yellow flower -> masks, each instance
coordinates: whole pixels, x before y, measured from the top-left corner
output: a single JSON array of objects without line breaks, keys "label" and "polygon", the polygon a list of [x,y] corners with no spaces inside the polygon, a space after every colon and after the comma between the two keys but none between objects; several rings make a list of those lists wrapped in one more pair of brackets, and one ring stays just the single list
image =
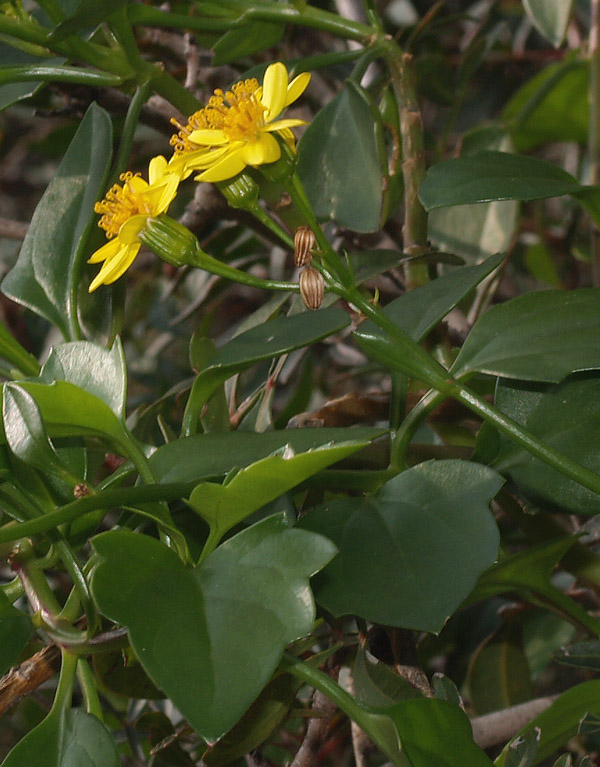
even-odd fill
[{"label": "yellow flower", "polygon": [[90,293],[103,284],[109,284],[117,280],[127,270],[134,260],[141,246],[138,236],[146,224],[147,219],[165,212],[176,194],[180,177],[172,172],[163,156],[157,156],[150,160],[148,174],[149,182],[130,172],[125,173],[119,176],[124,185],[115,184],[107,193],[104,199],[95,205],[95,212],[102,215],[98,225],[105,230],[109,242],[100,248],[93,254],[88,263],[105,263],[88,288]]},{"label": "yellow flower", "polygon": [[310,80],[310,73],[303,73],[289,82],[287,70],[283,63],[277,61],[266,69],[262,87],[254,78],[241,81],[232,86],[231,91],[215,90],[207,106],[192,115],[185,127],[172,120],[181,130],[170,139],[175,153],[170,164],[183,178],[193,171],[202,171],[194,180],[215,182],[227,180],[237,175],[247,166],[256,166],[277,161],[281,155],[281,148],[273,133],[277,134],[294,149],[295,141],[291,128],[306,123],[298,119],[277,119],[281,112],[303,93]]}]

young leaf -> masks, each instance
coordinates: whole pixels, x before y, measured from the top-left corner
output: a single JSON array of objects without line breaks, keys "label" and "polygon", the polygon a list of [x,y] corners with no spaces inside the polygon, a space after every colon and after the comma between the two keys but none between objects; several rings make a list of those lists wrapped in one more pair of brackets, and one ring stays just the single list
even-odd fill
[{"label": "young leaf", "polygon": [[327,536],[339,547],[339,554],[314,581],[315,592],[318,602],[335,615],[354,614],[377,623],[435,632],[441,630],[447,618],[470,592],[479,576],[496,558],[499,539],[497,528],[488,504],[504,482],[500,476],[482,465],[456,460],[423,463],[404,472],[388,482],[372,497],[335,500],[308,513],[299,521],[298,526]]},{"label": "young leaf", "polygon": [[287,527],[282,515],[265,519],[225,542],[194,569],[185,566],[174,552],[153,538],[125,531],[109,531],[93,538],[93,545],[101,560],[93,572],[91,588],[100,609],[106,616],[126,626],[135,652],[152,680],[163,689],[196,730],[208,741],[213,741],[232,728],[272,676],[287,643],[312,631],[315,609],[307,579],[326,564],[336,552],[332,543],[323,537]]},{"label": "young leaf", "polygon": [[284,24],[260,21],[246,23],[242,26],[227,31],[213,46],[214,57],[212,62],[213,66],[221,66],[266,49],[276,45],[283,35],[285,28]]},{"label": "young leaf", "polygon": [[112,134],[110,118],[102,108],[92,104],[86,113],[66,153],[55,177],[46,190],[36,209],[15,265],[2,282],[2,292],[10,298],[44,317],[59,328],[65,338],[69,338],[77,321],[76,297],[80,278],[87,230],[92,226],[93,207],[103,185],[111,154]]},{"label": "young leaf", "polygon": [[523,0],[524,8],[537,30],[557,48],[561,45],[564,39],[571,15],[573,0]]}]

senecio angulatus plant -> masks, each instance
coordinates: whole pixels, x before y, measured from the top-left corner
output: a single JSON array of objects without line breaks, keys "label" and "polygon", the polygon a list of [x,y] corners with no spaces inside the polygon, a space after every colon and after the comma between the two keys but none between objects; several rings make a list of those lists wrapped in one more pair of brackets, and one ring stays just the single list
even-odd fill
[{"label": "senecio angulatus plant", "polygon": [[600,0],[289,2],[285,0],[184,0],[167,4],[126,0],[12,0],[0,3],[0,168],[2,438],[0,447],[0,767],[220,767],[233,766],[589,767],[597,757],[600,708],[600,557],[596,517],[600,511]]}]

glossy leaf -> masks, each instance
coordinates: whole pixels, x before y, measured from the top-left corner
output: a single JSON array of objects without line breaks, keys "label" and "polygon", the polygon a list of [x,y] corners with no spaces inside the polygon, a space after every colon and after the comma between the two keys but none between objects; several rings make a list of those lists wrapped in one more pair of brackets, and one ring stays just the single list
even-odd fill
[{"label": "glossy leaf", "polygon": [[1,767],[71,767],[119,767],[120,761],[116,745],[105,725],[94,716],[77,709],[64,711],[60,716],[52,713],[22,739],[11,751],[3,762]]},{"label": "glossy leaf", "polygon": [[298,150],[299,155],[298,172],[317,216],[323,219],[334,219],[338,224],[360,232],[376,231],[379,227],[383,210],[383,187],[384,169],[379,137],[381,131],[380,118],[376,119],[372,108],[364,91],[353,82],[347,81],[344,89],[323,108],[307,128],[300,142]]},{"label": "glossy leaf", "polygon": [[2,592],[0,592],[0,676],[5,674],[16,661],[27,644],[33,632],[33,626],[29,616],[13,606]]},{"label": "glossy leaf", "polygon": [[504,767],[532,767],[535,763],[536,753],[540,738],[541,733],[538,728],[533,728],[512,742],[508,748],[506,753]]},{"label": "glossy leaf", "polygon": [[[13,104],[30,97],[38,91],[44,84],[41,80],[34,82],[16,82],[0,85],[0,111],[5,109]],[[4,44],[0,44],[0,68],[4,69],[11,66],[43,63],[53,65],[61,65],[66,59],[60,58],[44,59]]]},{"label": "glossy leaf", "polygon": [[354,614],[377,623],[435,632],[440,630],[446,620],[473,588],[478,577],[495,559],[499,541],[497,528],[488,505],[502,484],[502,479],[484,466],[464,461],[450,460],[424,463],[406,471],[388,482],[372,497],[334,500],[306,514],[297,524],[302,528],[321,533],[331,539],[339,548],[339,554],[314,581],[316,600],[336,616]]},{"label": "glossy leaf", "polygon": [[148,674],[204,738],[211,742],[229,731],[271,678],[287,643],[310,632],[316,614],[307,579],[333,557],[336,549],[325,538],[287,527],[282,516],[268,518],[229,539],[195,568],[187,568],[172,550],[152,538],[124,531],[105,532],[93,538],[93,545],[101,559],[92,576],[92,591],[102,613],[128,628],[131,643]]},{"label": "glossy leaf", "polygon": [[165,698],[164,694],[156,687],[148,677],[131,648],[120,650],[98,653],[93,656],[94,670],[102,684],[106,689],[123,696],[136,699],[143,698],[153,700]]},{"label": "glossy leaf", "polygon": [[573,372],[600,369],[600,289],[589,288],[569,291],[543,291],[525,294],[493,307],[483,314],[474,325],[450,371],[456,377],[463,377],[478,372],[509,378],[532,381],[558,382]]},{"label": "glossy leaf", "polygon": [[472,656],[468,674],[468,680],[471,702],[477,714],[481,715],[506,708],[526,701],[533,697],[529,666],[524,652],[520,625],[514,621],[508,620],[499,631],[489,637],[480,645]]},{"label": "glossy leaf", "polygon": [[408,758],[410,767],[463,767],[492,767],[492,763],[483,751],[473,741],[471,726],[468,717],[460,707],[443,700],[425,698],[402,702],[384,710],[393,720],[399,732],[403,752]]},{"label": "glossy leaf", "polygon": [[104,110],[93,103],[86,113],[53,180],[47,188],[35,211],[16,263],[2,283],[2,293],[44,317],[59,328],[65,338],[69,337],[77,320],[76,298],[80,280],[87,232],[92,225],[93,207],[103,185],[111,154],[112,134],[110,118]]},{"label": "glossy leaf", "polygon": [[4,385],[3,398],[3,421],[6,438],[11,451],[21,460],[27,464],[49,473],[73,484],[83,479],[83,477],[74,478],[49,440],[40,412],[33,397],[23,388],[17,384],[10,383]]},{"label": "glossy leaf", "polygon": [[190,495],[188,503],[210,525],[212,534],[220,538],[226,532],[254,512],[328,466],[350,455],[368,443],[351,442],[350,444],[324,445],[308,452],[296,453],[289,444],[273,454],[240,470],[232,479],[222,484],[205,482],[197,486]]},{"label": "glossy leaf", "polygon": [[257,362],[275,357],[317,342],[341,330],[349,324],[349,316],[339,308],[329,308],[314,312],[306,312],[300,315],[280,317],[270,322],[255,327],[236,336],[216,352],[209,360],[206,368],[200,372],[193,384],[188,410],[192,402],[194,412],[198,412],[217,387],[231,376],[248,368]]},{"label": "glossy leaf", "polygon": [[541,730],[541,734],[533,765],[541,763],[577,734],[580,720],[588,713],[600,715],[600,680],[593,680],[576,685],[565,692],[548,708],[526,725],[510,742],[504,749],[495,761],[496,767],[508,767],[507,757],[511,744],[519,738],[537,728]]},{"label": "glossy leaf", "polygon": [[36,376],[39,372],[40,366],[35,357],[24,349],[3,324],[0,321],[0,357],[4,358],[14,365],[24,374]]},{"label": "glossy leaf", "polygon": [[590,641],[576,643],[560,649],[555,652],[554,656],[556,661],[573,667],[590,669],[594,671],[600,671],[600,640],[592,640]]},{"label": "glossy leaf", "polygon": [[121,341],[117,339],[110,350],[88,341],[78,341],[63,344],[53,347],[40,373],[40,378],[49,383],[56,380],[67,381],[90,393],[107,404],[118,417],[123,418],[125,413],[126,387],[127,383],[125,360]]},{"label": "glossy leaf", "polygon": [[[589,377],[571,379],[550,387],[537,387],[506,383],[497,385],[495,403],[500,410],[518,422],[542,441],[593,471],[600,472],[600,379]],[[498,452],[491,463],[495,469],[509,476],[526,496],[547,507],[566,512],[591,515],[600,512],[600,496],[571,480],[516,445],[513,441],[498,434],[497,439]]]},{"label": "glossy leaf", "polygon": [[469,604],[501,594],[514,592],[534,603],[543,605],[594,634],[600,635],[600,622],[550,582],[550,578],[554,569],[560,560],[575,542],[575,538],[564,538],[532,547],[525,551],[510,555],[487,570],[480,578],[475,588],[468,598]]},{"label": "glossy leaf", "polygon": [[402,676],[361,648],[357,652],[352,669],[352,678],[356,697],[364,704],[375,707],[389,706],[406,699],[421,698],[422,694]]},{"label": "glossy leaf", "polygon": [[515,200],[528,201],[582,192],[583,188],[575,178],[556,165],[537,158],[495,151],[486,151],[440,162],[430,168],[420,188],[420,198],[427,211],[442,207],[500,200]]},{"label": "glossy leaf", "polygon": [[560,46],[563,42],[571,15],[573,0],[523,0],[524,8],[537,30],[556,47]]},{"label": "glossy leaf", "polygon": [[209,767],[219,767],[226,765],[259,747],[283,721],[287,717],[302,683],[290,675],[280,674],[268,684],[236,725],[213,746],[202,755],[202,762]]},{"label": "glossy leaf", "polygon": [[[492,256],[478,266],[468,266],[456,269],[411,291],[392,301],[384,308],[384,314],[416,341],[422,340],[474,287],[499,266],[503,259],[502,254]],[[356,337],[379,335],[383,338],[383,334],[370,320],[361,324],[355,332]]]},{"label": "glossy leaf", "polygon": [[213,46],[214,57],[212,62],[213,66],[219,66],[233,62],[242,58],[267,49],[277,44],[285,31],[285,24],[257,21],[247,23],[242,26],[227,31]]},{"label": "glossy leaf", "polygon": [[106,20],[108,16],[127,4],[127,0],[111,0],[110,4],[102,0],[80,0],[75,13],[65,20],[57,25],[53,31],[51,37],[54,40],[61,40],[70,35],[74,35],[82,31],[93,27]]},{"label": "glossy leaf", "polygon": [[565,61],[545,67],[519,89],[506,106],[503,115],[512,139],[518,151],[526,151],[548,142],[573,141],[583,144],[587,143],[589,116],[588,96],[589,80],[589,67],[586,62],[577,59]]}]

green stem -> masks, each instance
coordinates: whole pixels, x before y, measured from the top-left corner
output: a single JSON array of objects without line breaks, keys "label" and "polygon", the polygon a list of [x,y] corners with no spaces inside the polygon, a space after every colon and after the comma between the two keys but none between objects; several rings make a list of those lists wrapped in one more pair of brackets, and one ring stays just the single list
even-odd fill
[{"label": "green stem", "polygon": [[124,506],[133,507],[137,504],[155,501],[172,501],[182,498],[191,492],[196,482],[171,484],[156,484],[103,491],[95,495],[86,496],[70,503],[57,510],[23,522],[14,524],[10,523],[0,528],[0,544],[25,538],[42,533],[74,520],[86,514],[103,508],[107,509]]},{"label": "green stem", "polygon": [[[404,183],[404,204],[403,251],[410,256],[420,255],[428,249],[427,238],[427,214],[419,199],[418,192],[426,172],[422,121],[416,86],[416,78],[411,54],[402,52],[394,42],[390,41],[387,46],[386,56],[391,77],[392,86],[398,105],[403,157],[402,168]],[[405,266],[406,282],[409,290],[429,281],[427,265],[417,262],[408,262]]]},{"label": "green stem", "polygon": [[67,66],[35,65],[15,65],[13,66],[3,66],[0,70],[0,85],[16,82],[33,82],[41,80],[46,80],[84,85],[92,87],[107,87],[120,85],[124,81],[121,76],[100,71]]},{"label": "green stem", "polygon": [[248,286],[272,290],[277,290],[299,292],[299,284],[285,281],[269,280],[260,278],[231,266],[212,257],[204,254],[198,266],[203,269],[211,273],[231,280]]},{"label": "green stem", "polygon": [[203,104],[189,91],[180,83],[167,72],[155,65],[152,65],[152,84],[156,92],[161,96],[167,100],[184,115],[190,115],[202,108]]},{"label": "green stem", "polygon": [[122,130],[117,155],[114,162],[111,174],[112,183],[106,184],[109,187],[118,180],[120,174],[126,170],[131,152],[135,133],[138,126],[139,117],[142,109],[149,96],[151,89],[151,82],[148,80],[138,86],[130,103],[128,109]]},{"label": "green stem", "polygon": [[22,583],[20,579],[17,577],[8,583],[1,586],[0,590],[9,602],[13,603],[19,598],[24,595],[25,591]]},{"label": "green stem", "polygon": [[78,661],[77,655],[72,654],[62,648],[61,653],[62,660],[58,684],[49,717],[58,717],[65,713],[70,706]]},{"label": "green stem", "polygon": [[289,248],[293,251],[294,249],[294,241],[287,231],[286,231],[274,221],[268,213],[263,209],[259,203],[257,203],[245,209],[249,212],[269,230],[274,234]]},{"label": "green stem", "polygon": [[[69,575],[83,607],[87,620],[87,630],[90,634],[94,632],[98,622],[98,618],[94,602],[90,593],[88,585],[80,564],[70,546],[63,538],[56,540],[54,544]],[[63,610],[61,617],[66,617]]]},{"label": "green stem", "polygon": [[415,433],[428,416],[443,400],[447,398],[446,394],[434,390],[427,393],[408,414],[401,424],[392,440],[390,452],[390,467],[394,468],[398,471],[404,470],[407,467],[406,456],[409,445]]},{"label": "green stem", "polygon": [[[589,125],[588,148],[590,167],[590,184],[594,185],[600,183],[600,0],[591,0],[591,20],[589,38],[590,75],[589,80]],[[592,267],[593,281],[595,286],[600,286],[600,232],[596,223],[592,220],[590,224],[591,228]]]},{"label": "green stem", "polygon": [[83,694],[86,706],[87,713],[95,716],[101,721],[103,721],[103,713],[98,694],[97,687],[96,678],[91,671],[88,663],[85,659],[80,657],[77,666],[77,675],[81,690]]}]

